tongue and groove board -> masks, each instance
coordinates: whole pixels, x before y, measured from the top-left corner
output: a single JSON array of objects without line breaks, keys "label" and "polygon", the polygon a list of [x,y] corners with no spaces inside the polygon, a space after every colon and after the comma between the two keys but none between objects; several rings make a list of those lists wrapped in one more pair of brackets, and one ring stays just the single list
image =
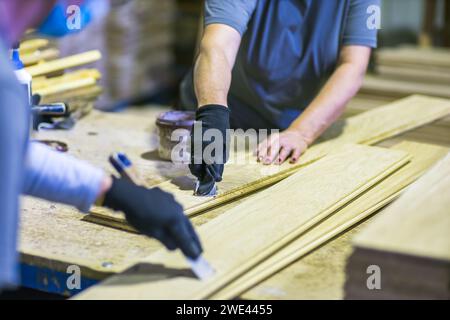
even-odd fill
[{"label": "tongue and groove board", "polygon": [[289,265],[345,231],[365,219],[397,198],[403,190],[417,179],[448,153],[448,148],[425,144],[406,142],[393,146],[393,149],[408,152],[412,157],[412,161],[388,177],[345,206],[315,227],[242,276],[208,298],[213,299],[230,299],[236,297]]},{"label": "tongue and groove board", "polygon": [[200,281],[193,276],[184,258],[178,253],[172,253],[162,250],[142,261],[125,273],[115,276],[81,294],[78,298],[83,299],[200,299],[208,296],[229,283],[294,240],[302,234],[362,193],[406,164],[411,157],[403,151],[356,145],[349,145],[342,148],[336,153],[323,158],[287,178],[281,182],[255,195],[251,198],[197,229],[204,245],[204,256],[212,265],[216,272],[214,276],[206,281]]},{"label": "tongue and groove board", "polygon": [[[371,145],[399,134],[434,121],[450,114],[450,100],[420,96],[412,96],[337,122],[326,132],[318,143],[310,148],[300,159],[299,165],[291,165],[286,163],[279,167],[271,167],[275,172],[260,164],[248,161],[243,165],[236,162],[227,164],[223,182],[219,183],[219,194],[216,198],[193,197],[194,178],[190,176],[185,176],[157,185],[163,189],[174,194],[176,198],[183,206],[187,215],[192,216],[247,195],[278,182],[343,145],[349,143],[355,143]],[[102,208],[95,208],[84,220],[129,231],[134,231],[126,222],[122,214],[118,214]],[[255,159],[250,155],[236,155],[232,160],[245,156],[249,159]]]},{"label": "tongue and groove board", "polygon": [[410,187],[405,194],[356,237],[354,242],[355,246],[377,250],[450,261],[450,153],[422,178]]},{"label": "tongue and groove board", "polygon": [[[354,238],[354,252],[348,261],[347,270],[347,281],[345,287],[346,299],[450,299],[450,192],[450,154],[413,185],[391,206],[385,210]],[[381,290],[367,290],[367,275],[365,271],[368,265],[378,265],[381,270]]]}]

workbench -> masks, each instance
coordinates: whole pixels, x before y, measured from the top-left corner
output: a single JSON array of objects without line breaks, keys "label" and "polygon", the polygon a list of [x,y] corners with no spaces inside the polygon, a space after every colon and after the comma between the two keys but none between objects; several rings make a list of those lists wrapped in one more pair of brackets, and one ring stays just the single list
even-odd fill
[{"label": "workbench", "polygon": [[[137,261],[162,248],[158,242],[140,235],[95,224],[84,220],[85,215],[72,208],[27,197],[22,201],[20,243],[22,286],[43,291],[71,296],[115,273],[125,271]],[[137,168],[148,179],[157,183],[174,177],[180,172],[186,171],[186,167],[181,167],[159,159],[157,151],[158,143],[155,121],[158,114],[169,109],[161,106],[135,107],[121,113],[105,113],[94,111],[81,120],[71,131],[42,131],[34,135],[34,139],[55,140],[67,143],[69,147],[69,154],[88,161],[112,173],[112,169],[108,163],[108,156],[113,152],[121,151],[127,153]],[[265,281],[241,296],[244,299],[342,299],[346,260],[351,253],[351,237],[362,227],[360,225],[328,243]],[[450,119],[448,118],[383,142],[382,146],[388,146],[403,140],[410,140],[438,144],[450,147]],[[192,218],[193,223],[198,226],[212,219],[241,202],[241,199]],[[362,98],[355,98],[350,105],[348,114],[354,114],[383,103],[385,101],[369,101]],[[68,266],[79,266],[81,273],[81,288],[68,289],[66,281],[73,273],[68,272]]]}]

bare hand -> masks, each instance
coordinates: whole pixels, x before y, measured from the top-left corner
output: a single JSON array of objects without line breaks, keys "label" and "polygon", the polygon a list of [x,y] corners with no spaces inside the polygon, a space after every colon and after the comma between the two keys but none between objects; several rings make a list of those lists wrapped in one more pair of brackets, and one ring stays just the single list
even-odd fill
[{"label": "bare hand", "polygon": [[308,144],[302,134],[296,130],[289,130],[269,136],[266,140],[260,143],[257,149],[256,153],[259,161],[266,165],[275,164],[280,165],[290,158],[290,163],[295,164],[301,155],[305,152],[308,147]]}]

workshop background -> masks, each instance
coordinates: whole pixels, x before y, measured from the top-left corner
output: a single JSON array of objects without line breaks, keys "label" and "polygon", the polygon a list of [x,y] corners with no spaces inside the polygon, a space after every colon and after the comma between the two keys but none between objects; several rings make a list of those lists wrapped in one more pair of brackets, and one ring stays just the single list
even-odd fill
[{"label": "workshop background", "polygon": [[[128,104],[151,102],[174,105],[178,93],[177,89],[180,79],[192,65],[196,45],[203,0],[112,0],[112,9],[108,17],[89,26],[85,32],[65,38],[58,43],[62,56],[95,49],[102,51],[103,59],[93,64],[103,75],[101,81],[104,91],[96,106],[103,110],[117,110]],[[410,44],[425,47],[450,47],[450,0],[382,0],[382,28],[379,33],[379,48]]]},{"label": "workshop background", "polygon": [[[156,116],[177,104],[179,82],[193,64],[200,24],[203,0],[111,0],[112,9],[107,17],[90,25],[85,31],[57,41],[30,40],[22,44],[23,58],[28,71],[33,74],[33,91],[41,95],[44,102],[70,102],[74,122],[62,121],[72,130],[58,131],[43,130],[35,134],[37,139],[51,141],[67,141],[69,153],[104,167],[107,155],[119,145],[136,160],[135,165],[157,184],[164,178],[152,174],[162,171],[172,180],[181,170],[158,156]],[[450,0],[382,0],[382,28],[379,33],[379,48],[374,52],[369,72],[359,93],[348,105],[344,115],[345,119],[372,111],[376,121],[361,120],[374,131],[361,133],[361,141],[353,141],[349,135],[358,136],[359,132],[349,132],[342,140],[364,144],[371,144],[395,150],[405,150],[416,156],[427,157],[413,167],[416,172],[406,179],[410,184],[422,174],[418,167],[428,169],[447,153],[450,146],[450,64]],[[130,232],[124,222],[106,215],[84,215],[62,205],[27,199],[22,213],[21,258],[22,291],[13,294],[12,298],[63,298],[79,294],[80,290],[69,291],[65,286],[67,266],[75,263],[83,267],[83,288],[92,286],[112,275],[128,269],[130,261],[150,256],[160,248],[159,244]],[[276,271],[239,292],[239,297],[245,299],[328,299],[361,298],[361,292],[357,285],[366,274],[357,274],[360,262],[370,258],[370,251],[354,249],[353,237],[371,224],[369,217],[382,207],[376,202],[365,216],[347,227],[343,227],[298,259],[294,259]],[[448,264],[425,266],[436,273],[408,267],[411,261],[386,255],[380,260],[392,262],[392,270],[403,274],[399,284],[408,283],[426,290],[400,291],[395,280],[391,293],[408,298],[448,297]],[[206,224],[244,200],[240,199],[191,218],[197,227]],[[245,185],[252,182],[251,172],[240,172]],[[388,200],[392,201],[395,188],[391,186]],[[371,141],[377,133],[385,138]],[[52,59],[66,59],[60,62],[52,65]],[[367,298],[389,298],[393,296],[371,296]],[[115,112],[104,113],[91,108]]]}]

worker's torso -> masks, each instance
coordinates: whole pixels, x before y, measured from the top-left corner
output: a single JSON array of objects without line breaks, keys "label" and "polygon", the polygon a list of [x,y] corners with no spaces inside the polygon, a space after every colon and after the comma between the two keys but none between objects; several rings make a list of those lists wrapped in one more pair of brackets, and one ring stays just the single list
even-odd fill
[{"label": "worker's torso", "polygon": [[295,110],[299,111],[307,107],[318,92],[325,81],[335,69],[338,60],[342,33],[349,4],[348,0],[337,1],[323,0],[259,0],[242,41],[233,74],[230,96],[232,101],[236,104],[241,104],[253,109],[270,122],[273,127],[285,127],[283,117],[291,118],[295,117]]}]

